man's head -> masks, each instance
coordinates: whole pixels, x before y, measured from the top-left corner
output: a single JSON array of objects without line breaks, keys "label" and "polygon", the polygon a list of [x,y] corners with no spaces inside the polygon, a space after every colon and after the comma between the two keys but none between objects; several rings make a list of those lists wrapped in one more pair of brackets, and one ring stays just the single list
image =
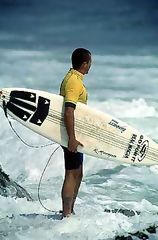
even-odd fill
[{"label": "man's head", "polygon": [[83,74],[87,74],[91,66],[91,54],[89,50],[82,48],[78,48],[74,50],[72,54],[71,61],[72,59],[72,65],[73,69],[74,69],[82,73]]}]

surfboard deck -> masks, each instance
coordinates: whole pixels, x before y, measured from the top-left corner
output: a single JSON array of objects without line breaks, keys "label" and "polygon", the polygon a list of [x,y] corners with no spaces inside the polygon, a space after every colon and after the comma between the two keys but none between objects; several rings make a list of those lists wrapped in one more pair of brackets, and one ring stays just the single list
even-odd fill
[{"label": "surfboard deck", "polygon": [[[75,132],[77,140],[83,143],[84,147],[78,147],[78,151],[96,157],[108,160],[118,160],[124,163],[139,165],[151,165],[158,164],[158,144],[151,139],[121,120],[119,120],[109,114],[102,112],[81,103],[77,103],[77,106],[75,110]],[[62,96],[38,90],[21,88],[6,88],[2,89],[2,94],[0,98],[0,107],[6,106],[7,112],[10,116],[28,128],[41,135],[57,143],[67,147],[68,138],[64,122],[64,100]]]}]

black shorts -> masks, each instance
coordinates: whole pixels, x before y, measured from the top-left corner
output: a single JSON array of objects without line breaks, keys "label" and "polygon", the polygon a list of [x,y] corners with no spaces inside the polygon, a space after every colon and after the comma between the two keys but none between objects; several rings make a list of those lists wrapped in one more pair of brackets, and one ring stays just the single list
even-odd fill
[{"label": "black shorts", "polygon": [[78,169],[83,163],[83,154],[79,152],[75,153],[74,152],[70,152],[67,148],[62,146],[62,148],[64,152],[65,165],[65,169],[68,170]]}]

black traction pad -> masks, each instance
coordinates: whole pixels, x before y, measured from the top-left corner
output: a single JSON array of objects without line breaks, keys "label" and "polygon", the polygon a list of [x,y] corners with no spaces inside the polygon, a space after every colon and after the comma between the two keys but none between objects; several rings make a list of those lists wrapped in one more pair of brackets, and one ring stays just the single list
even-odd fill
[{"label": "black traction pad", "polygon": [[36,94],[31,92],[23,91],[13,90],[12,92],[11,90],[10,97],[13,98],[18,98],[33,102],[35,103],[36,101]]},{"label": "black traction pad", "polygon": [[50,103],[50,100],[42,97],[40,95],[38,101],[37,109],[34,114],[30,120],[30,122],[39,126],[41,126],[44,121],[48,115]]},{"label": "black traction pad", "polygon": [[29,118],[31,115],[31,114],[26,111],[25,111],[22,109],[13,104],[14,103],[8,102],[7,105],[7,109],[8,109],[16,116],[26,122]]},{"label": "black traction pad", "polygon": [[[9,110],[16,116],[26,122],[29,118],[30,123],[32,123],[36,125],[41,126],[44,121],[48,115],[50,103],[50,100],[46,98],[39,96],[37,106],[33,106],[32,104],[29,104],[29,102],[36,103],[36,101],[37,97],[35,93],[28,92],[22,91],[18,91],[14,90],[16,91],[11,91],[10,95],[10,99],[7,105],[8,110]],[[24,102],[27,101],[29,101],[28,102]],[[32,113],[29,112],[32,111]]]},{"label": "black traction pad", "polygon": [[10,98],[10,102],[17,105],[22,107],[26,109],[27,110],[29,110],[35,112],[36,111],[36,107],[32,105],[18,99],[14,98]]}]

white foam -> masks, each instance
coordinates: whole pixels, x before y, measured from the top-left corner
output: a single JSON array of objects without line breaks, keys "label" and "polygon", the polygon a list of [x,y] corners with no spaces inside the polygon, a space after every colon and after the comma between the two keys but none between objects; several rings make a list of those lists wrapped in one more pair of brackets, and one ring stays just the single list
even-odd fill
[{"label": "white foam", "polygon": [[113,115],[118,117],[119,118],[137,118],[154,117],[158,117],[158,113],[156,108],[154,107],[152,103],[148,103],[145,99],[139,98],[137,99],[126,100],[116,99],[107,99],[106,101],[100,102],[90,102],[89,105],[94,106],[98,109],[102,111],[102,112],[106,112]]}]

